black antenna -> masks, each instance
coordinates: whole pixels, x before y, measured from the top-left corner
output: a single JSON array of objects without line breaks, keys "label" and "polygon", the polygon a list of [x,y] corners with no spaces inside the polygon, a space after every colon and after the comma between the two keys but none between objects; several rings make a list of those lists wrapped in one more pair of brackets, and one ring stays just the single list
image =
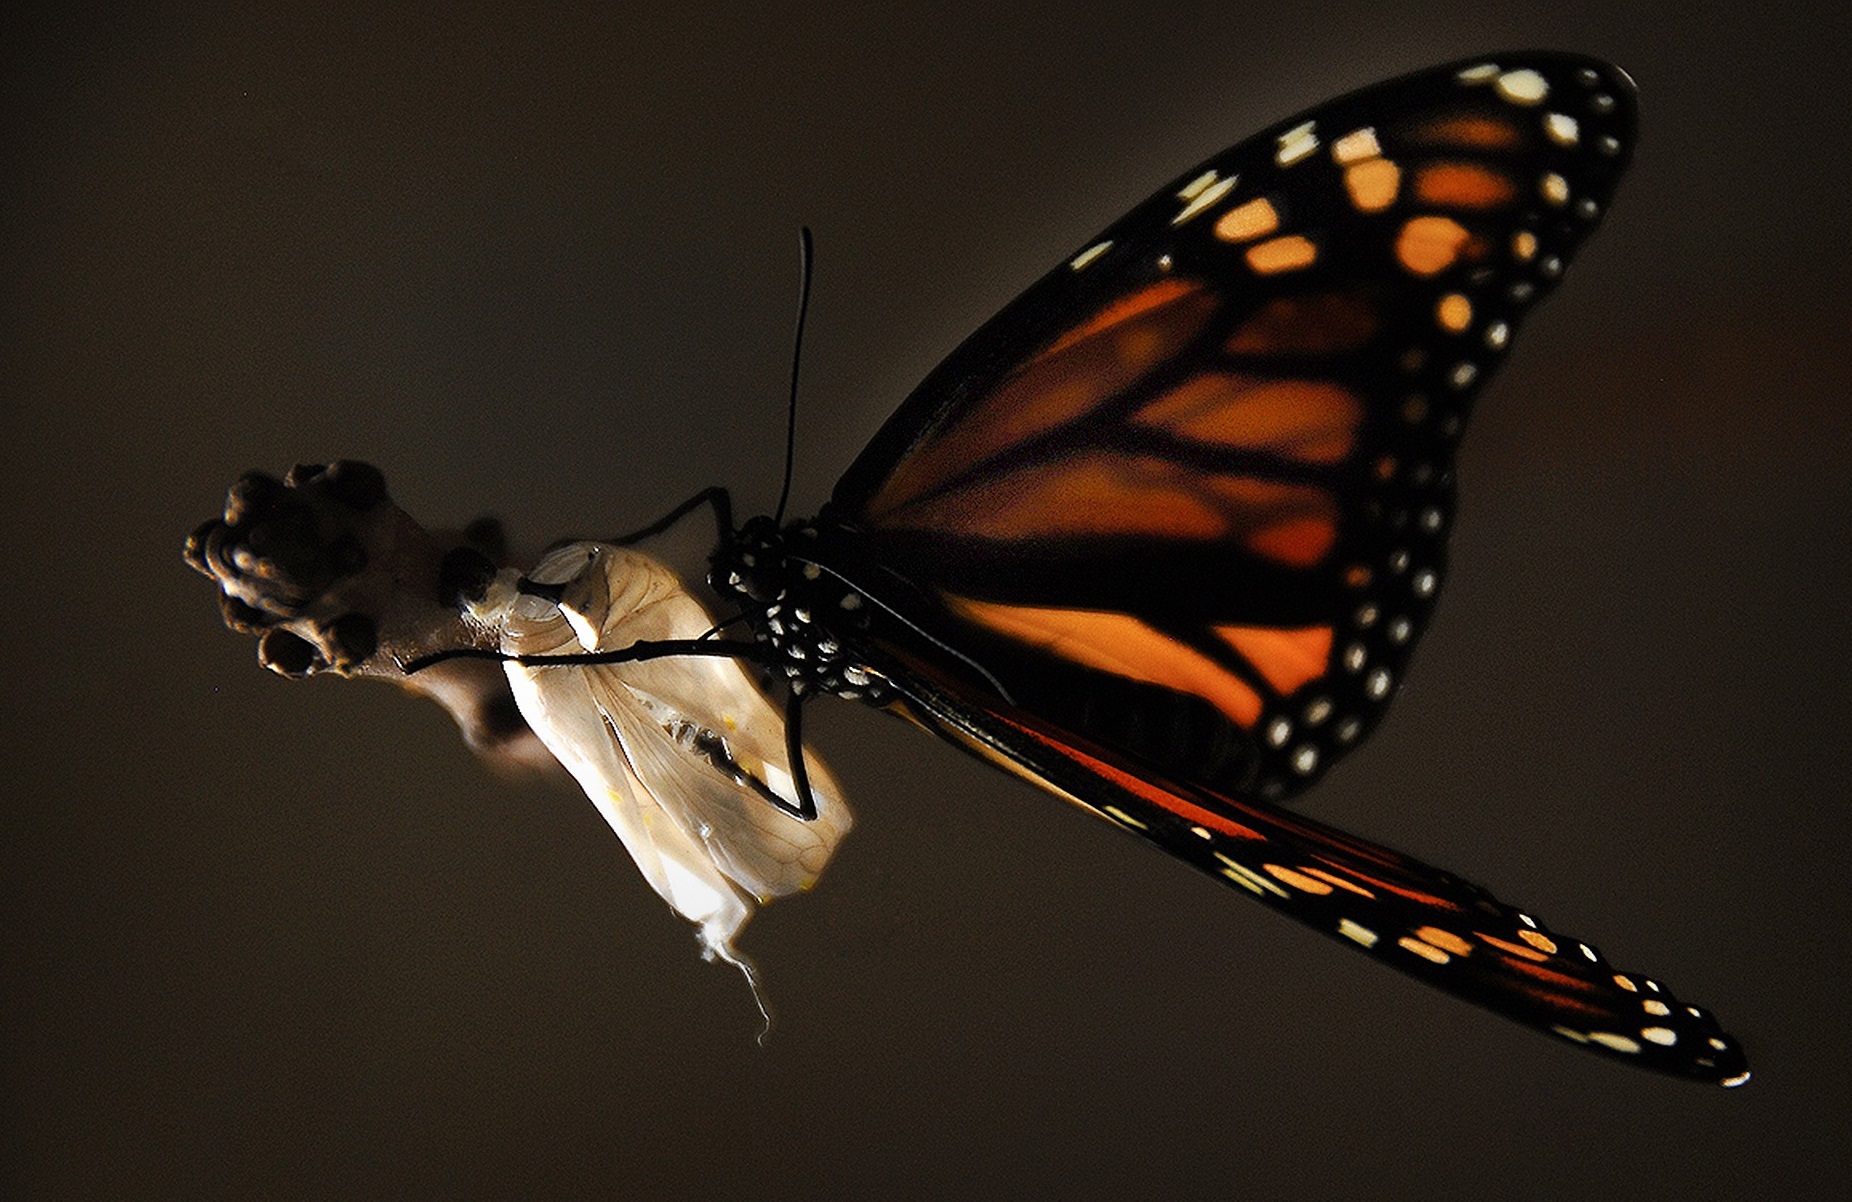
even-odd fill
[{"label": "black antenna", "polygon": [[800,276],[800,301],[796,325],[787,412],[787,425],[783,483],[773,519],[775,525],[781,525],[793,480],[796,430],[799,369],[804,329],[812,280],[814,251],[812,232],[808,226],[800,228],[801,271]]}]

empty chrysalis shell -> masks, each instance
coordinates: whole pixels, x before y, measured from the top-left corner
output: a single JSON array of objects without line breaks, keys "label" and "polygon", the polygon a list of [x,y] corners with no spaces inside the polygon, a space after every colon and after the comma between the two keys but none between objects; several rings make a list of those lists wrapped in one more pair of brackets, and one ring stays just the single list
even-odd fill
[{"label": "empty chrysalis shell", "polygon": [[[678,914],[698,925],[705,952],[740,968],[757,990],[753,968],[733,943],[759,904],[813,886],[853,820],[836,781],[819,759],[807,755],[808,777],[819,815],[808,823],[772,803],[767,793],[797,804],[781,714],[738,659],[687,654],[613,664],[529,666],[508,662],[505,669],[521,712],[545,745],[573,775],[627,848],[648,882]],[[499,649],[507,655],[538,656],[621,650],[641,640],[696,640],[714,629],[713,619],[668,567],[635,550],[585,541],[553,549],[525,577],[532,584],[557,587],[558,600],[519,589],[520,572],[504,570],[467,615],[499,636]]]}]

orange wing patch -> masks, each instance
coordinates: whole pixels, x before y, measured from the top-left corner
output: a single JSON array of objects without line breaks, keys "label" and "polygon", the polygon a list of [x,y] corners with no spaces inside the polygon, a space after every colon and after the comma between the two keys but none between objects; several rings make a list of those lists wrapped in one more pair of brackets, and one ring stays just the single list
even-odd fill
[{"label": "orange wing patch", "polygon": [[1344,174],[1345,186],[1353,204],[1360,212],[1372,213],[1384,211],[1396,200],[1400,186],[1402,171],[1395,162],[1382,158],[1371,158],[1347,167]]},{"label": "orange wing patch", "polygon": [[1031,366],[1114,329],[1126,327],[1128,323],[1199,291],[1201,286],[1181,279],[1167,278],[1113,301],[1086,321],[1066,331],[1029,362]]},{"label": "orange wing patch", "polygon": [[1459,114],[1409,126],[1402,132],[1405,138],[1414,144],[1449,146],[1479,150],[1511,150],[1521,145],[1524,136],[1511,122],[1476,114]]},{"label": "orange wing patch", "polygon": [[1479,939],[1507,954],[1534,962],[1543,962],[1548,960],[1547,954],[1536,949],[1508,941],[1485,932],[1474,932]]},{"label": "orange wing patch", "polygon": [[1337,540],[1338,504],[1328,491],[1307,485],[1265,480],[1250,476],[1220,475],[1201,481],[1204,488],[1221,502],[1244,546],[1251,552],[1291,567],[1306,568],[1321,563]]},{"label": "orange wing patch", "polygon": [[1155,456],[1125,456],[1094,450],[925,499],[894,514],[888,524],[895,528],[914,527],[1000,542],[1058,538],[1139,538],[1181,542],[1235,538],[1252,553],[1294,567],[1309,567],[1323,560],[1336,540],[1338,515],[1336,502],[1327,491],[1309,485],[1271,481],[1234,473],[1210,476]]},{"label": "orange wing patch", "polygon": [[1352,452],[1363,413],[1362,399],[1350,389],[1328,381],[1294,379],[1266,380],[1229,373],[1202,373],[1166,393],[1139,412],[1136,422],[1157,426],[1194,441],[1235,449],[1261,451],[1304,463],[1330,464],[1340,462]]},{"label": "orange wing patch", "polygon": [[1303,235],[1283,235],[1249,247],[1245,256],[1250,268],[1258,274],[1269,275],[1299,270],[1308,267],[1316,261],[1319,252],[1315,243]]},{"label": "orange wing patch", "polygon": [[1471,301],[1462,293],[1449,293],[1441,298],[1436,304],[1436,316],[1439,326],[1451,333],[1462,333],[1469,328],[1472,320],[1473,312]]},{"label": "orange wing patch", "polygon": [[1471,235],[1462,225],[1448,217],[1432,215],[1412,217],[1403,227],[1396,241],[1396,256],[1407,270],[1416,275],[1433,276],[1446,269],[1459,259],[1471,240]]},{"label": "orange wing patch", "polygon": [[1510,204],[1517,194],[1517,187],[1509,176],[1474,163],[1442,161],[1423,165],[1415,174],[1414,193],[1421,201],[1438,206],[1460,209],[1490,209]]},{"label": "orange wing patch", "polygon": [[867,507],[868,516],[880,520],[969,467],[1085,415],[1126,388],[1154,366],[1175,354],[1197,333],[1219,305],[1214,293],[1193,282],[1167,278],[1110,304],[1063,333],[988,396],[974,402],[961,419],[910,454]]},{"label": "orange wing patch", "polygon": [[988,602],[947,594],[944,599],[953,611],[978,625],[1088,668],[1201,697],[1244,728],[1251,728],[1259,719],[1263,702],[1255,690],[1197,651],[1128,615],[1115,612],[1012,605]]},{"label": "orange wing patch", "polygon": [[1228,625],[1215,627],[1215,632],[1258,669],[1272,687],[1284,696],[1324,674],[1329,664],[1334,631],[1331,627],[1324,626],[1293,629]]},{"label": "orange wing patch", "polygon": [[1277,210],[1267,198],[1256,198],[1227,211],[1213,226],[1215,236],[1225,241],[1240,243],[1274,233],[1281,224]]},{"label": "orange wing patch", "polygon": [[[995,717],[1105,780],[1194,824],[1235,838],[1264,842],[1268,838],[1255,828],[1237,822],[1225,815],[1191,803],[1179,795],[1088,753],[1038,727],[1024,724],[1003,713],[996,713]],[[1097,812],[1097,808],[1088,803],[1080,803]]]},{"label": "orange wing patch", "polygon": [[1336,541],[1336,527],[1334,522],[1320,517],[1305,517],[1271,524],[1257,531],[1246,539],[1246,545],[1256,554],[1291,567],[1311,567],[1322,561]]},{"label": "orange wing patch", "polygon": [[887,525],[941,530],[965,536],[1007,541],[1053,536],[1129,536],[1211,540],[1227,533],[1229,520],[1201,491],[1196,473],[1154,456],[1129,457],[1094,451],[1031,467],[922,500],[888,516]]}]

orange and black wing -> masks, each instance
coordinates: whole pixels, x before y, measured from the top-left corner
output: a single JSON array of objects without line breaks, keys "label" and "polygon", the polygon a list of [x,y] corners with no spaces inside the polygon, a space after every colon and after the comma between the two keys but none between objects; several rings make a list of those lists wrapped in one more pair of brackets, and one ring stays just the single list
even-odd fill
[{"label": "orange and black wing", "polygon": [[1453,454],[1473,397],[1507,352],[1518,323],[1601,219],[1628,160],[1636,127],[1631,83],[1612,66],[1563,55],[1527,54],[1456,64],[1351,94],[1232,148],[1132,211],[1006,308],[928,377],[839,483],[816,560],[898,620],[874,624],[865,653],[908,717],[1347,945],[1453,994],[1592,1050],[1675,1075],[1733,1085],[1748,1079],[1742,1050],[1707,1013],[1450,873],[1269,804],[1302,789],[1369,732],[1395,692],[1440,586],[1453,511]]},{"label": "orange and black wing", "polygon": [[1656,979],[1614,968],[1591,944],[1551,932],[1539,920],[1451,873],[1277,807],[1163,779],[1029,713],[970,697],[957,683],[918,672],[907,674],[908,713],[933,731],[1146,839],[1177,858],[1344,944],[1435,987],[1576,1045],[1662,1073],[1733,1087],[1749,1079],[1744,1052],[1706,1009],[1683,1002]]},{"label": "orange and black wing", "polygon": [[1635,138],[1634,94],[1626,76],[1598,60],[1526,53],[1442,67],[1345,96],[1229,149],[1133,210],[988,322],[925,380],[840,481],[830,511],[870,566],[856,582],[906,616],[923,638],[909,653],[970,670],[969,683],[1164,775],[1247,796],[1278,800],[1300,791],[1367,734],[1390,700],[1436,600],[1453,511],[1454,450],[1474,395],[1506,355],[1518,324],[1604,215]]}]

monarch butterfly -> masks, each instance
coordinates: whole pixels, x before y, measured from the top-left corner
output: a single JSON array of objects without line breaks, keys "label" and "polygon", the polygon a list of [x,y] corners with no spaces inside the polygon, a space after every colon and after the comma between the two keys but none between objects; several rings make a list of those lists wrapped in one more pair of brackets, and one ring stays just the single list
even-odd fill
[{"label": "monarch butterfly", "polygon": [[[680,866],[645,873],[698,877],[714,905],[674,903],[725,959],[746,912],[720,895],[779,892],[810,880],[848,823],[833,779],[801,749],[802,703],[825,692],[888,710],[1144,839],[1316,930],[1448,992],[1591,1050],[1669,1074],[1736,1086],[1749,1078],[1742,1050],[1707,1013],[1447,872],[1279,808],[1365,739],[1392,700],[1437,597],[1454,507],[1453,454],[1473,397],[1502,359],[1523,314],[1552,287],[1606,210],[1636,139],[1632,81],[1603,61],[1557,53],[1519,53],[1440,66],[1337,98],[1235,145],[1140,204],[1010,303],[931,372],[854,461],[814,520],[756,517],[735,528],[728,493],[710,488],[638,535],[650,535],[705,504],[720,530],[709,582],[751,631],[751,641],[718,638],[699,608],[644,622],[637,589],[679,596],[644,556],[608,543],[559,547],[529,575],[465,569],[464,606],[495,650],[454,649],[405,666],[471,653],[504,660],[524,714],[594,795],[705,773],[680,813]],[[777,719],[738,669],[745,659],[787,688],[783,753],[755,729]]]}]

